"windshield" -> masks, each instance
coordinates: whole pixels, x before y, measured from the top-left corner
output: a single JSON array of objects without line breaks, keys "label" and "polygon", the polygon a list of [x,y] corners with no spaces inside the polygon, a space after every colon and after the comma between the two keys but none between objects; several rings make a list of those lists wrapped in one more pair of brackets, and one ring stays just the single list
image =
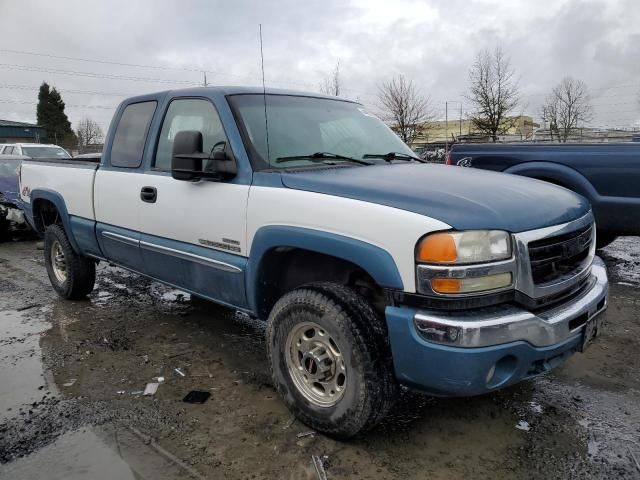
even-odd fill
[{"label": "windshield", "polygon": [[0,177],[17,176],[19,168],[21,162],[18,160],[0,160]]},{"label": "windshield", "polygon": [[[317,164],[317,158],[302,158],[280,163],[276,159],[299,156],[311,155],[317,152],[326,152],[336,156],[342,156],[362,160],[366,154],[385,154],[389,152],[397,152],[409,155],[415,155],[385,124],[359,104],[337,100],[299,96],[279,95],[266,95],[269,151],[267,155],[265,120],[265,96],[258,94],[229,96],[229,100],[238,114],[246,132],[254,162],[254,168],[287,168]],[[332,158],[331,163],[353,164],[344,159]],[[385,160],[374,160],[371,162],[382,162]]]},{"label": "windshield", "polygon": [[22,146],[22,154],[32,158],[72,158],[63,148],[54,146],[49,147],[45,147],[39,146],[30,147]]}]

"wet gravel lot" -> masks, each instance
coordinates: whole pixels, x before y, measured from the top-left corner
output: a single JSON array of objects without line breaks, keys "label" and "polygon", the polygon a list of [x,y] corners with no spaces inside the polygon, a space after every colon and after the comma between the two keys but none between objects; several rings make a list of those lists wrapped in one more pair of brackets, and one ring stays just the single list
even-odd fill
[{"label": "wet gravel lot", "polygon": [[[576,354],[565,366],[548,375],[496,393],[465,399],[435,399],[406,391],[388,419],[375,430],[349,442],[337,442],[314,433],[291,417],[270,385],[263,340],[263,324],[108,265],[100,266],[97,286],[88,301],[70,302],[58,299],[50,287],[36,242],[26,241],[0,244],[0,479],[131,479],[216,478],[317,479],[311,455],[321,459],[328,479],[359,478],[416,479],[487,478],[495,479],[640,478],[640,257],[640,238],[622,238],[601,252],[609,267],[611,290],[606,330],[584,354]],[[204,404],[184,404],[183,397],[193,389],[212,394]],[[148,382],[160,383],[156,395],[143,397],[142,392]]]}]

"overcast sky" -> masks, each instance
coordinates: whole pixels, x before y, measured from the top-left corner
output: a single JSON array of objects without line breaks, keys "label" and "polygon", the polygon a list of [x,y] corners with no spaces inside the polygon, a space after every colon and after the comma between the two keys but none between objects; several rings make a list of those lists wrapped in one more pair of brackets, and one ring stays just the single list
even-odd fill
[{"label": "overcast sky", "polygon": [[[38,86],[43,80],[60,89],[74,128],[84,115],[96,119],[106,130],[115,106],[128,95],[201,84],[204,69],[211,84],[260,84],[258,24],[262,22],[266,83],[272,86],[314,91],[339,60],[345,95],[375,108],[379,82],[399,73],[413,80],[443,115],[445,99],[457,113],[468,83],[468,70],[478,49],[503,46],[519,76],[526,112],[537,118],[540,104],[547,92],[567,74],[585,81],[591,90],[595,112],[595,126],[640,126],[640,0],[604,0],[600,1],[550,0],[501,1],[481,0],[349,0],[213,1],[169,0],[142,1],[0,0],[0,118],[34,122]],[[155,66],[150,68],[109,63]],[[51,58],[50,54],[77,59]]]}]

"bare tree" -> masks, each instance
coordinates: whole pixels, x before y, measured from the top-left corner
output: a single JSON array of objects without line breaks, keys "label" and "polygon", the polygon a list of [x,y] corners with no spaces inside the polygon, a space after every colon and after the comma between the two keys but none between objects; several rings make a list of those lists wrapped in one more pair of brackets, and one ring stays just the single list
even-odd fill
[{"label": "bare tree", "polygon": [[549,123],[551,138],[555,135],[560,142],[566,142],[572,131],[592,119],[592,107],[590,101],[590,97],[586,83],[571,77],[565,77],[552,91],[547,97],[543,106],[541,114],[544,121]]},{"label": "bare tree", "polygon": [[333,71],[325,77],[322,81],[319,86],[321,92],[327,95],[340,96],[342,87],[340,75],[340,65],[338,60]]},{"label": "bare tree", "polygon": [[494,51],[483,50],[476,55],[475,61],[469,72],[470,89],[466,97],[473,106],[473,111],[470,115],[472,123],[476,130],[491,136],[493,142],[497,141],[498,135],[504,134],[513,127],[516,119],[509,116],[516,108],[520,102],[519,83],[511,64],[510,60],[504,53],[500,47],[496,47]]},{"label": "bare tree", "polygon": [[103,138],[103,132],[98,123],[87,117],[85,117],[79,121],[76,132],[79,147],[85,147],[89,145],[99,143]]},{"label": "bare tree", "polygon": [[420,94],[411,80],[406,79],[403,75],[399,75],[384,83],[379,86],[378,98],[383,114],[383,118],[406,144],[410,144],[428,128],[429,124],[435,117],[429,97],[425,97]]}]

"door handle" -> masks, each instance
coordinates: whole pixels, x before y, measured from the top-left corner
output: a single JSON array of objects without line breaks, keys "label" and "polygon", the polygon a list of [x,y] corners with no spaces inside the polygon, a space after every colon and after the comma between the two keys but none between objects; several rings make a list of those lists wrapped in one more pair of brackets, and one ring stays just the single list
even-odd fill
[{"label": "door handle", "polygon": [[157,189],[154,187],[149,186],[145,186],[141,188],[140,196],[141,200],[148,203],[155,203],[157,199]]}]

